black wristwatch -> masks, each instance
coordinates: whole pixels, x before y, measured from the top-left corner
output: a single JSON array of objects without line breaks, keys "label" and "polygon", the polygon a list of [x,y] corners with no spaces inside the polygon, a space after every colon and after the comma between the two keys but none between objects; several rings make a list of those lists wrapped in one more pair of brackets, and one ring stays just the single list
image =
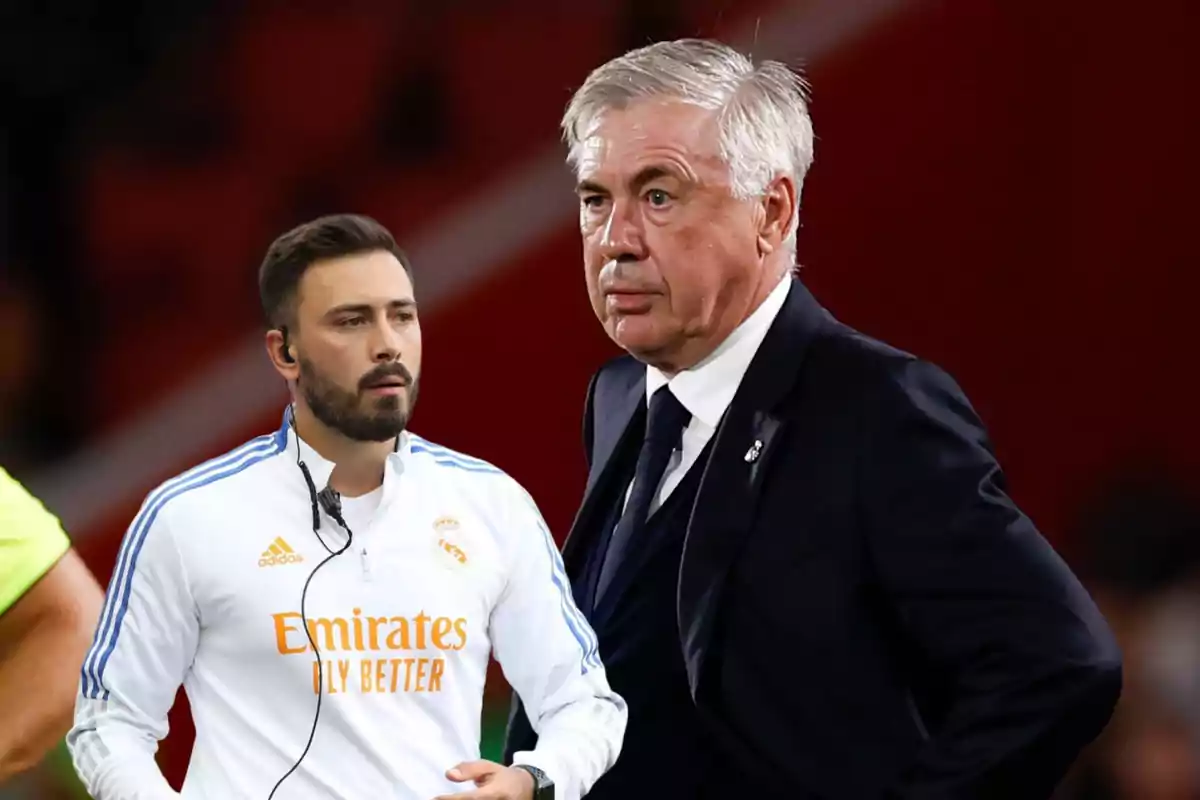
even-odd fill
[{"label": "black wristwatch", "polygon": [[534,781],[534,785],[533,800],[554,800],[555,796],[554,782],[544,772],[536,767],[524,764],[515,764],[515,768],[527,771],[532,777]]}]

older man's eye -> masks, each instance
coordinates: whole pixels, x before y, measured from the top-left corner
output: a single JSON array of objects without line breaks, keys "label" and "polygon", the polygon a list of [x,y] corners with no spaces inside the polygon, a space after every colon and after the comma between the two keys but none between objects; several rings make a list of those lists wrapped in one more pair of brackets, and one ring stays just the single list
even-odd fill
[{"label": "older man's eye", "polygon": [[647,192],[646,197],[649,202],[652,206],[663,206],[669,203],[670,199],[670,195],[666,191],[659,189],[653,189]]}]

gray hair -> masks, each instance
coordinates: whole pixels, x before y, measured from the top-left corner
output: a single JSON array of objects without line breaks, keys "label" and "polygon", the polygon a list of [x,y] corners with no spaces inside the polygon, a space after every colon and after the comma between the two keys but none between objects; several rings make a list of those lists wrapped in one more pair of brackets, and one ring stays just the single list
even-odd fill
[{"label": "gray hair", "polygon": [[646,98],[670,98],[718,112],[720,154],[729,167],[731,187],[736,197],[746,199],[761,196],[771,181],[781,173],[791,176],[796,186],[797,204],[784,246],[794,256],[801,187],[813,160],[814,134],[807,106],[809,86],[802,76],[777,60],[757,63],[723,43],[700,39],[681,39],[654,44],[633,50],[596,68],[572,97],[561,123],[570,166],[578,173],[582,140],[603,113]]}]

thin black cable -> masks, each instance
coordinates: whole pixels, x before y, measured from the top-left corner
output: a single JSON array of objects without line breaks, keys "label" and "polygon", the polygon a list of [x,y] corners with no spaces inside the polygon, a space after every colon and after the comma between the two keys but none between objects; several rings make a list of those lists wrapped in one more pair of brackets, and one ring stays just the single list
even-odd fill
[{"label": "thin black cable", "polygon": [[[297,464],[303,475],[309,492],[313,518],[313,532],[321,543],[329,553],[310,573],[303,586],[300,605],[302,624],[314,653],[317,671],[317,703],[308,739],[301,755],[275,785],[268,796],[268,800],[272,800],[280,787],[298,768],[311,749],[319,722],[323,693],[323,663],[318,645],[307,621],[306,608],[307,593],[313,577],[326,564],[349,549],[353,539],[353,533],[344,521],[340,512],[340,501],[334,492],[328,497],[322,497],[322,502],[318,503],[318,494],[308,468],[300,458],[298,436],[297,438]],[[337,551],[332,550],[325,542],[320,533],[320,509],[323,504],[327,512],[346,531],[347,537],[346,543]]]},{"label": "thin black cable", "polygon": [[312,519],[312,528],[315,534],[319,531],[320,524],[319,511],[317,500],[317,492],[311,475],[306,465],[301,458],[301,452],[299,444],[299,439],[297,434],[296,462],[301,471],[306,483],[310,496]]},{"label": "thin black cable", "polygon": [[312,579],[320,568],[349,548],[349,540],[341,550],[332,552],[319,563],[312,571],[306,580],[302,593],[300,609],[302,623],[314,652],[317,668],[317,683],[318,687],[316,708],[308,739],[304,749],[296,761],[275,785],[267,799],[272,800],[280,786],[297,770],[311,748],[318,725],[323,695],[323,664],[320,651],[310,628],[307,623],[306,610],[306,599],[308,588]]}]

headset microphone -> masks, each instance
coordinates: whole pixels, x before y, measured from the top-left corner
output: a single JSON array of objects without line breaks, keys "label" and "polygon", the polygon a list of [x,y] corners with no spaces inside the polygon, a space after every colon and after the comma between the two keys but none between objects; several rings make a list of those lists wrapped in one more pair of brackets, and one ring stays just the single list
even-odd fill
[{"label": "headset microphone", "polygon": [[318,501],[318,497],[312,477],[305,463],[298,458],[297,464],[302,473],[306,483],[310,497],[311,510],[312,516],[312,530],[320,539],[319,532],[320,522]]},{"label": "headset microphone", "polygon": [[328,486],[317,494],[317,499],[321,506],[329,516],[345,528],[345,524],[342,518],[341,509],[340,493],[335,490],[330,486]]}]

